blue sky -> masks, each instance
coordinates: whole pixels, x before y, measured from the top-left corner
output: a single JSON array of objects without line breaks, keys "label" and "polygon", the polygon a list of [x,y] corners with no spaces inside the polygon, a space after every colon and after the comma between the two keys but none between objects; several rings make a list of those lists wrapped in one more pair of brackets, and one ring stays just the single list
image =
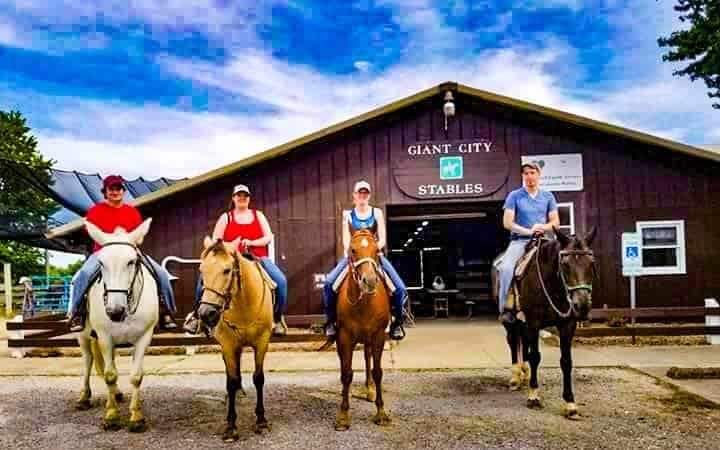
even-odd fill
[{"label": "blue sky", "polygon": [[43,153],[55,159],[59,168],[105,173],[118,172],[131,176],[194,176],[447,80],[454,81],[693,144],[720,143],[720,113],[712,109],[703,84],[671,76],[674,67],[663,62],[655,39],[680,26],[670,0],[512,0],[498,1],[362,0],[354,1],[110,0],[102,2],[91,0],[0,0],[0,109],[18,109],[28,117]]}]

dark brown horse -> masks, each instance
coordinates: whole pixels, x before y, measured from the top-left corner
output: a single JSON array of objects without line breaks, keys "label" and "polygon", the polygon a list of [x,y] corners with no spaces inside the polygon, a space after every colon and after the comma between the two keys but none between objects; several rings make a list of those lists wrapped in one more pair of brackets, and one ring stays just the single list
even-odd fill
[{"label": "dark brown horse", "polygon": [[384,409],[382,393],[382,379],[383,373],[381,363],[386,335],[385,331],[390,320],[389,296],[380,272],[377,243],[373,234],[366,230],[352,231],[348,264],[348,275],[343,282],[338,293],[337,314],[337,349],[341,365],[342,400],[334,429],[341,431],[349,429],[351,422],[349,411],[349,392],[353,377],[352,362],[354,349],[358,343],[363,344],[366,367],[366,384],[368,401],[372,401],[373,389],[377,411],[372,421],[380,426],[390,424],[390,418]]},{"label": "dark brown horse", "polygon": [[541,408],[541,403],[538,394],[539,387],[537,375],[541,357],[539,345],[539,334],[541,329],[553,326],[557,327],[559,333],[561,356],[560,363],[563,375],[564,416],[575,419],[578,415],[572,385],[572,366],[571,347],[578,321],[587,320],[592,304],[593,283],[596,278],[595,262],[591,246],[596,234],[595,227],[584,238],[564,235],[560,230],[555,230],[557,240],[541,240],[537,251],[523,277],[516,281],[521,312],[524,316],[525,322],[517,320],[514,326],[508,327],[508,337],[514,364],[518,340],[522,343],[523,360],[530,362],[530,378],[527,404],[529,408]]}]

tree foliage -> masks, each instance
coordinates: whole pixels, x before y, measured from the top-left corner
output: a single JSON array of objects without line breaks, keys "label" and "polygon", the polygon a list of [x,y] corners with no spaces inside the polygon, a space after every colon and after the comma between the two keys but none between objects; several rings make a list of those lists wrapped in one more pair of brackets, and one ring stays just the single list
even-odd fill
[{"label": "tree foliage", "polygon": [[[3,234],[16,232],[18,233],[44,230],[49,216],[56,209],[56,204],[39,191],[32,188],[24,177],[29,173],[39,182],[49,184],[51,179],[50,170],[54,161],[45,159],[37,150],[37,140],[31,134],[24,117],[18,112],[10,112],[0,111],[0,230]],[[43,252],[19,242],[4,240],[0,242],[0,261],[13,263],[13,273],[27,275],[44,273],[44,261]],[[19,166],[24,170],[18,170]]]},{"label": "tree foliage", "polygon": [[[674,32],[668,37],[662,37],[657,40],[660,47],[670,47],[669,51],[662,57],[663,61],[680,62],[690,61],[688,65],[672,74],[679,76],[689,76],[692,82],[698,79],[703,80],[709,89],[708,96],[712,98],[720,98],[720,0],[677,0],[674,10],[680,13],[680,22],[691,24],[688,29]],[[720,103],[714,103],[712,107],[720,109]]]}]

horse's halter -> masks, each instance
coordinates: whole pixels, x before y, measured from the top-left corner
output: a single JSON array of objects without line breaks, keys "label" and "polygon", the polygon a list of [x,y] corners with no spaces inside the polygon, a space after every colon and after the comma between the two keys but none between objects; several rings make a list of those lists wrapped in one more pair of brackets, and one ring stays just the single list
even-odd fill
[{"label": "horse's halter", "polygon": [[348,264],[352,279],[360,286],[361,284],[360,273],[357,269],[364,264],[370,264],[374,272],[379,275],[379,267],[378,263],[375,258],[369,256],[360,259],[356,261],[354,260],[351,251],[351,253],[348,257]]},{"label": "horse's halter", "polygon": [[132,247],[137,254],[134,264],[134,273],[127,289],[108,289],[105,280],[103,280],[103,300],[105,307],[107,307],[108,299],[108,294],[113,293],[117,293],[124,294],[126,298],[127,308],[123,320],[127,317],[128,313],[132,315],[136,310],[139,302],[133,302],[133,288],[137,279],[140,274],[142,264],[141,262],[142,254],[137,246],[133,244],[125,242],[110,242],[103,245],[101,248],[120,245]]},{"label": "horse's halter", "polygon": [[[568,286],[562,267],[561,259],[566,256],[593,256],[593,250],[560,250],[558,253],[558,276],[565,292],[565,298],[569,306],[567,312],[563,312],[558,309],[552,300],[552,298],[548,292],[544,282],[539,261],[540,248],[536,252],[536,266],[541,286],[546,297],[551,307],[561,318],[566,319],[572,314],[577,315],[571,296],[574,291],[581,290],[586,290],[591,293],[593,288],[592,283],[588,284],[581,284]],[[594,259],[592,263],[593,275],[596,279],[597,271]]]},{"label": "horse's halter", "polygon": [[241,279],[240,275],[239,262],[236,255],[230,255],[233,259],[233,267],[231,271],[230,277],[224,293],[207,286],[203,283],[202,292],[208,291],[223,299],[223,303],[220,305],[214,303],[201,300],[200,304],[204,304],[216,307],[220,306],[223,312],[229,308],[232,297],[232,289],[233,283],[237,280],[239,285]]}]

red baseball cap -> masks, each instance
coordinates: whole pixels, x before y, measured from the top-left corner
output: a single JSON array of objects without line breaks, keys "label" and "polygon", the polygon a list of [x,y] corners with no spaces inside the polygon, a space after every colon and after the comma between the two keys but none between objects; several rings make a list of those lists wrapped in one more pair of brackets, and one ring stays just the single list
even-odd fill
[{"label": "red baseball cap", "polygon": [[125,181],[121,176],[117,175],[108,175],[103,181],[103,189],[102,187],[103,192],[109,188],[113,186],[121,186],[124,190],[124,183]]}]

